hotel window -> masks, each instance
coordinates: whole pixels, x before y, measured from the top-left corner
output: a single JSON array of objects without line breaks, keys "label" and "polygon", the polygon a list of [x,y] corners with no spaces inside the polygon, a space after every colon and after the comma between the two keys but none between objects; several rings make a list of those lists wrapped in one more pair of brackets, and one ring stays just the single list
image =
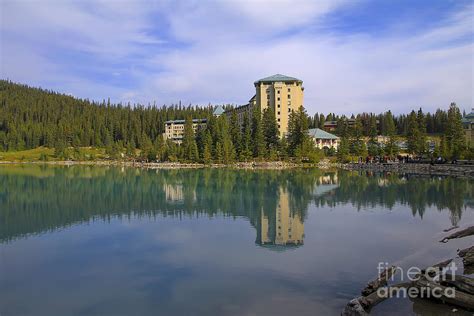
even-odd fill
[{"label": "hotel window", "polygon": [[281,127],[279,123],[278,126],[279,129]]},{"label": "hotel window", "polygon": [[291,105],[291,101],[288,101],[288,105]]},{"label": "hotel window", "polygon": [[288,93],[288,99],[292,98],[291,97],[290,93],[289,95]]},{"label": "hotel window", "polygon": [[280,97],[279,98],[278,96],[277,101],[280,101]]},{"label": "hotel window", "polygon": [[280,115],[280,111],[278,111],[277,114]]},{"label": "hotel window", "polygon": [[288,88],[288,92],[291,92],[291,88]]},{"label": "hotel window", "polygon": [[280,118],[278,118],[278,122],[280,122]]},{"label": "hotel window", "polygon": [[280,90],[277,90],[277,94],[280,94]]}]

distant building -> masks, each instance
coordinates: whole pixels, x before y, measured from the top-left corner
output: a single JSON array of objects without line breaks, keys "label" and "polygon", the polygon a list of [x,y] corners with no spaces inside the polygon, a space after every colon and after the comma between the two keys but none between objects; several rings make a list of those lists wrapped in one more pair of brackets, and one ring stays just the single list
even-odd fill
[{"label": "distant building", "polygon": [[327,150],[332,148],[337,151],[337,150],[339,146],[339,137],[336,136],[321,129],[317,128],[313,129],[309,129],[308,132],[309,135],[314,142],[314,143],[317,148]]},{"label": "distant building", "polygon": [[244,121],[245,116],[247,115],[249,122],[251,121],[253,114],[254,109],[256,105],[256,101],[255,94],[249,101],[246,105],[239,106],[230,111],[226,112],[227,116],[230,118],[234,112],[235,112],[237,116],[237,120],[239,125],[242,126]]},{"label": "distant building", "polygon": [[463,117],[462,121],[465,133],[466,141],[469,147],[470,146],[474,146],[474,108],[472,108],[472,111],[464,117]]},{"label": "distant building", "polygon": [[[298,110],[300,106],[303,106],[304,89],[302,85],[302,80],[279,74],[271,76],[253,82],[257,93],[250,99],[248,104],[235,108],[239,122],[242,124],[246,113],[251,120],[254,107],[259,107],[262,112],[269,107],[274,111],[278,126],[280,137],[283,137],[288,131],[288,126],[289,116],[292,111]],[[226,114],[229,118],[232,114],[232,111],[227,111]]]},{"label": "distant building", "polygon": [[[324,122],[323,127],[323,129],[329,132],[332,132],[336,130],[338,125],[338,122],[334,120],[330,120],[332,121],[328,121]],[[347,126],[351,128],[355,126],[356,120],[352,118],[348,119],[346,119],[347,125]]]},{"label": "distant building", "polygon": [[[165,122],[165,128],[164,139],[170,139],[177,144],[181,144],[184,134],[184,130],[185,120],[170,120]],[[198,129],[206,126],[207,120],[205,119],[193,119],[193,129],[195,133]]]},{"label": "distant building", "polygon": [[325,130],[331,132],[331,131],[335,131],[337,127],[337,121],[326,121],[325,123],[324,121],[323,128]]},{"label": "distant building", "polygon": [[218,117],[225,113],[225,110],[223,106],[219,105],[214,109],[213,114],[214,116]]}]

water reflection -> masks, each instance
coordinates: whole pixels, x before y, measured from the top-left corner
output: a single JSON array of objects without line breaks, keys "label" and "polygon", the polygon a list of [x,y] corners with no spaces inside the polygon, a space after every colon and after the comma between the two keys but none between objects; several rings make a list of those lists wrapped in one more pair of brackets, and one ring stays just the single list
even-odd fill
[{"label": "water reflection", "polygon": [[[26,166],[0,166],[0,313],[27,315],[89,314],[104,315],[136,314],[221,315],[268,314],[279,315],[338,315],[348,300],[358,294],[362,285],[375,274],[377,262],[395,262],[401,266],[424,266],[453,255],[436,236],[451,223],[474,221],[473,206],[473,180],[448,178],[415,177],[404,175],[310,170],[272,171],[243,171],[218,169],[196,170],[151,170],[105,167],[48,167]],[[396,300],[378,307],[382,315],[389,311],[432,315],[433,306],[409,301],[403,307]]]},{"label": "water reflection", "polygon": [[286,247],[298,246],[303,244],[304,234],[304,229],[303,218],[300,217],[300,213],[290,211],[289,192],[281,188],[279,189],[277,200],[277,205],[275,211],[271,210],[271,209],[266,212],[262,209],[259,226],[257,228],[257,238],[256,242],[262,246],[277,250]]},{"label": "water reflection", "polygon": [[428,207],[435,206],[440,211],[449,211],[452,225],[461,219],[464,208],[474,206],[473,180],[449,178],[423,178],[392,174],[369,174],[354,172],[325,172],[317,170],[265,171],[252,172],[235,170],[214,169],[192,170],[145,170],[126,168],[76,166],[70,167],[20,166],[1,166],[0,171],[0,241],[6,241],[28,235],[62,228],[77,223],[100,220],[109,220],[113,217],[147,216],[151,217],[162,216],[186,217],[218,215],[247,218],[256,230],[256,243],[263,246],[301,246],[304,242],[304,223],[309,205],[336,207],[347,204],[353,205],[357,210],[374,209],[379,205],[392,210],[396,204],[408,205],[414,215],[422,218]]}]

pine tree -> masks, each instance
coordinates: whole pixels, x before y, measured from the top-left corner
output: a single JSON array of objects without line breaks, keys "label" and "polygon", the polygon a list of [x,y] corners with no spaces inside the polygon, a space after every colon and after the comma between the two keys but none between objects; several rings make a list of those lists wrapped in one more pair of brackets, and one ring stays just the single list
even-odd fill
[{"label": "pine tree", "polygon": [[154,150],[153,145],[149,137],[145,134],[143,134],[141,138],[141,145],[140,158],[145,161],[147,162],[156,160],[156,153]]},{"label": "pine tree", "polygon": [[368,154],[371,156],[375,156],[379,155],[379,149],[378,144],[376,139],[378,134],[376,116],[372,114],[369,120],[369,135],[368,150]]},{"label": "pine tree", "polygon": [[305,158],[312,153],[313,146],[308,134],[308,122],[307,115],[305,109],[301,106],[297,111],[292,111],[289,118],[288,129],[288,151],[290,156],[295,156],[299,158]]},{"label": "pine tree", "polygon": [[384,118],[386,132],[386,136],[388,136],[388,141],[385,145],[385,154],[391,157],[392,157],[398,154],[399,150],[398,146],[397,145],[395,135],[396,137],[396,129],[392,113],[389,111],[385,113]]},{"label": "pine tree", "polygon": [[222,116],[217,119],[217,125],[218,127],[217,132],[216,155],[220,163],[224,163],[227,164],[233,162],[235,159],[236,154],[235,149],[233,145],[227,120],[225,116]]},{"label": "pine tree", "polygon": [[420,108],[417,114],[417,118],[419,134],[417,141],[417,154],[418,156],[422,156],[426,154],[427,150],[426,129],[426,120],[421,108]]},{"label": "pine tree", "polygon": [[462,124],[462,117],[459,109],[455,103],[451,103],[448,112],[447,125],[445,134],[446,140],[449,157],[452,159],[457,159],[461,158],[466,147],[464,132]]},{"label": "pine tree", "polygon": [[446,142],[446,137],[443,135],[442,134],[440,141],[439,150],[439,154],[442,158],[446,159],[449,158],[449,151]]},{"label": "pine tree", "polygon": [[242,132],[242,143],[240,155],[240,160],[245,161],[246,161],[252,158],[252,130],[249,118],[246,112],[244,115],[243,121]]},{"label": "pine tree", "polygon": [[414,154],[418,154],[418,149],[420,134],[418,122],[417,117],[415,111],[412,111],[408,117],[407,134],[406,139],[407,137],[407,148],[409,153]]},{"label": "pine tree", "polygon": [[168,139],[165,144],[166,148],[165,155],[165,159],[168,161],[172,162],[176,162],[178,159],[179,151],[177,146],[172,140]]},{"label": "pine tree", "polygon": [[58,140],[55,145],[54,152],[54,157],[60,159],[66,158],[66,146],[64,141],[60,140]]},{"label": "pine tree", "polygon": [[159,161],[163,161],[165,156],[165,141],[163,136],[162,135],[158,135],[153,145],[155,153],[156,153],[156,159]]},{"label": "pine tree", "polygon": [[279,142],[279,132],[277,123],[275,117],[275,113],[270,107],[264,110],[262,119],[263,131],[266,149],[267,157],[272,159],[276,159]]},{"label": "pine tree", "polygon": [[355,121],[355,125],[352,131],[352,136],[350,139],[350,153],[353,155],[361,157],[366,155],[367,149],[365,143],[362,138],[363,136],[363,129],[362,122],[360,116],[358,116]]},{"label": "pine tree", "polygon": [[198,152],[193,126],[193,121],[191,117],[187,117],[185,122],[184,129],[182,147],[182,151],[183,159],[188,162],[193,162],[197,161],[199,157]]},{"label": "pine tree", "polygon": [[204,136],[203,146],[202,157],[202,162],[206,164],[208,164],[212,162],[212,137],[210,131],[206,129]]},{"label": "pine tree", "polygon": [[230,124],[230,130],[231,140],[235,150],[237,158],[241,156],[242,144],[242,134],[241,129],[238,122],[237,114],[234,110],[231,115]]},{"label": "pine tree", "polygon": [[263,131],[261,114],[260,109],[259,107],[255,107],[252,117],[252,130],[253,150],[253,154],[255,158],[263,158],[265,155],[265,141]]},{"label": "pine tree", "polygon": [[349,161],[350,147],[349,141],[347,137],[345,136],[344,136],[340,138],[340,142],[338,148],[337,154],[337,158],[338,162],[345,163]]}]

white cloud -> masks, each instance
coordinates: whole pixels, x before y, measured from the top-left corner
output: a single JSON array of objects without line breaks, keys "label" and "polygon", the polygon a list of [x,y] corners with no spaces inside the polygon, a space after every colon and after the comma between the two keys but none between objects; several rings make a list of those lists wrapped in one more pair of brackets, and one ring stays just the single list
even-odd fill
[{"label": "white cloud", "polygon": [[[398,113],[420,106],[427,110],[447,106],[452,100],[469,109],[473,103],[473,52],[472,5],[430,28],[417,30],[410,34],[398,34],[396,30],[383,36],[375,37],[368,34],[343,34],[327,31],[331,27],[323,24],[325,15],[339,9],[358,4],[352,1],[299,1],[295,6],[294,1],[231,0],[227,1],[162,1],[153,3],[124,1],[82,2],[2,2],[2,33],[1,72],[3,76],[33,84],[57,83],[44,87],[70,91],[79,96],[100,99],[110,97],[114,100],[149,103],[155,101],[159,104],[181,101],[185,103],[245,103],[254,93],[253,80],[276,73],[282,73],[301,78],[305,86],[305,104],[310,112],[333,112],[349,114],[353,112],[391,110]],[[81,61],[86,74],[71,70],[71,60],[61,60],[63,54],[86,53],[93,62]],[[94,70],[107,72],[113,80],[91,77],[87,72]]]}]

